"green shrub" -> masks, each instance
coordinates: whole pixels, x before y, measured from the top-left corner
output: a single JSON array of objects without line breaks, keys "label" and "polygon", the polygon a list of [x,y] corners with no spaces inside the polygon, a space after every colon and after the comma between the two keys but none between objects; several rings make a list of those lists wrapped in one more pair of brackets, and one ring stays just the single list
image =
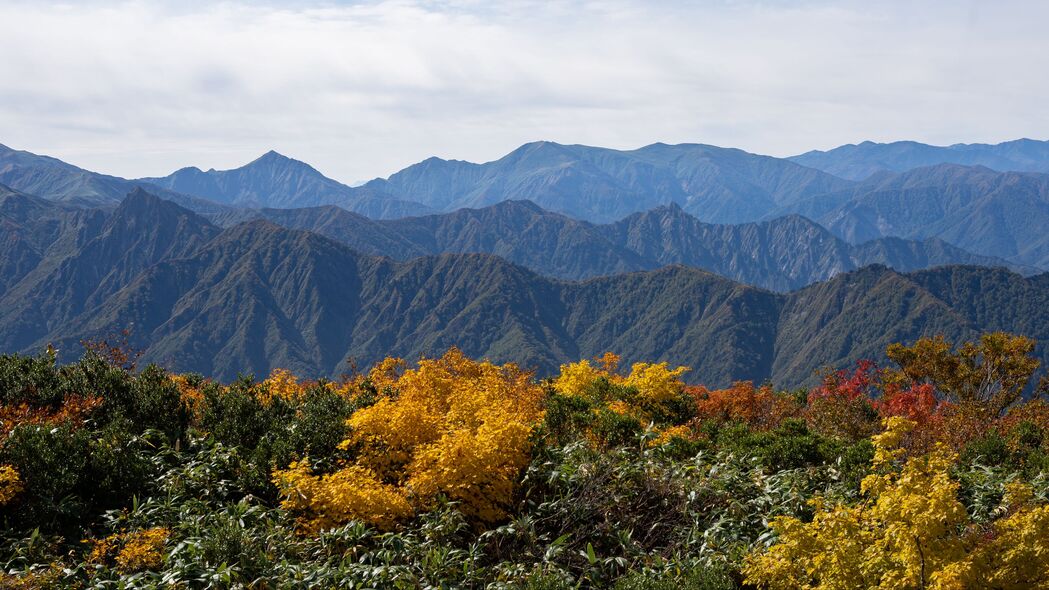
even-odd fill
[{"label": "green shrub", "polygon": [[731,577],[720,569],[701,567],[694,567],[681,572],[661,572],[657,573],[637,572],[632,572],[620,578],[614,586],[614,590],[730,590],[736,586]]}]

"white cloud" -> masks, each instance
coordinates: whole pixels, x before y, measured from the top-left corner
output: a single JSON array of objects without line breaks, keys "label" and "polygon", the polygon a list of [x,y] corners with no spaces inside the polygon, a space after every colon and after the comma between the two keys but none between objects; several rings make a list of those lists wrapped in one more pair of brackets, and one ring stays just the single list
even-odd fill
[{"label": "white cloud", "polygon": [[383,175],[431,155],[483,161],[497,157],[524,142],[539,139],[629,148],[653,142],[704,142],[781,155],[861,140],[913,139],[941,143],[1049,136],[1049,114],[1042,105],[1049,92],[1049,44],[1040,28],[1049,18],[1048,3],[964,1],[890,2],[769,1],[504,3],[401,0],[351,3],[0,2],[0,142],[123,176],[160,175],[185,165],[235,167],[271,148],[307,161],[339,180],[351,181]]}]

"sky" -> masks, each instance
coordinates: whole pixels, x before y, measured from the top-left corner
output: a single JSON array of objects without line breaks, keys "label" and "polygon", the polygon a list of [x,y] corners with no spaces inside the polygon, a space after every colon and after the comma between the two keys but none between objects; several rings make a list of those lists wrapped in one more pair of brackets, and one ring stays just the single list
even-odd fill
[{"label": "sky", "polygon": [[483,162],[495,159],[528,141],[543,140],[629,149],[653,143],[706,143],[779,156],[863,141],[914,140],[937,144],[1002,141],[1022,137],[1049,139],[1049,35],[1049,3],[1042,0],[863,1],[787,0],[488,2],[465,0],[405,0],[370,2],[41,1],[0,0],[0,144],[57,157],[92,170],[133,178],[164,175],[184,166],[224,169],[240,166],[273,148],[348,184],[383,176],[430,156]]}]

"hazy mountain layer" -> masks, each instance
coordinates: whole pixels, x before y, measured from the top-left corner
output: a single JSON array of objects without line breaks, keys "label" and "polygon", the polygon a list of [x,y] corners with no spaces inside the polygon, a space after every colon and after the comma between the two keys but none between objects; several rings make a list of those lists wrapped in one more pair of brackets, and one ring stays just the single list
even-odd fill
[{"label": "hazy mountain layer", "polygon": [[969,167],[946,164],[898,174],[883,173],[870,178],[852,190],[827,195],[797,204],[778,212],[796,212],[814,219],[845,240],[856,242],[891,236],[913,239],[938,238],[971,252],[1005,259],[1015,263],[1049,269],[1049,235],[1044,230],[1049,224],[1049,174],[992,171],[984,167]]},{"label": "hazy mountain layer", "polygon": [[0,145],[0,184],[23,193],[71,205],[84,207],[115,206],[130,192],[136,188],[145,186],[153,193],[201,213],[216,213],[224,208],[219,204],[200,197],[180,193],[139,182],[85,170],[51,157],[38,155]]},{"label": "hazy mountain layer", "polygon": [[910,141],[902,141],[887,143],[864,142],[860,144],[849,144],[826,151],[815,150],[790,158],[794,162],[851,180],[863,180],[878,172],[902,172],[917,168],[945,164],[956,164],[972,166],[983,166],[1000,171],[1011,171],[1049,173],[1049,141],[1039,141],[1028,139],[1021,139],[997,144],[957,144],[949,146],[936,146]]},{"label": "hazy mountain layer", "polygon": [[82,207],[115,206],[132,190],[141,187],[199,213],[212,214],[230,210],[232,206],[275,206],[298,207],[326,204],[337,204],[345,208],[373,218],[393,218],[429,212],[426,206],[385,195],[371,189],[349,187],[325,177],[308,165],[272,152],[238,169],[227,171],[204,171],[194,168],[185,168],[167,177],[132,180],[91,172],[53,158],[16,150],[0,145],[0,183],[27,194]]},{"label": "hazy mountain layer", "polygon": [[166,177],[141,179],[145,182],[183,193],[195,195],[226,204],[242,207],[270,207],[291,208],[333,204],[372,218],[394,218],[426,213],[429,209],[419,203],[395,198],[372,189],[350,187],[326,177],[309,165],[272,151],[240,168],[223,171],[212,170],[205,171],[192,167],[181,169]]},{"label": "hazy mountain layer", "polygon": [[733,223],[755,220],[771,210],[811,196],[848,188],[849,182],[786,160],[736,150],[697,144],[668,145],[656,144],[629,151],[541,142],[527,144],[496,161],[480,164],[431,158],[384,179],[373,180],[364,186],[402,198],[416,200],[440,212],[466,207],[481,207],[506,200],[531,200],[545,209],[592,221],[607,222],[673,202],[705,222]]}]

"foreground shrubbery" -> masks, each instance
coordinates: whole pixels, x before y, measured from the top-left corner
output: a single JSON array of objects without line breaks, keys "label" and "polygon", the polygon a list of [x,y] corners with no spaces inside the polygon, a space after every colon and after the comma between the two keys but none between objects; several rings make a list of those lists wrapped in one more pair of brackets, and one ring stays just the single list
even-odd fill
[{"label": "foreground shrubbery", "polygon": [[683,385],[684,369],[642,362],[621,370],[614,355],[564,366],[556,378],[539,383],[516,367],[471,360],[456,351],[412,366],[391,358],[366,373],[337,382],[307,382],[279,369],[262,382],[246,378],[228,385],[148,367],[138,371],[120,351],[93,346],[79,363],[57,367],[54,354],[0,357],[0,514],[3,520],[0,587],[25,588],[302,588],[735,588],[1028,588],[1049,585],[1049,403],[1021,397],[1036,390],[1030,340],[994,333],[957,349],[937,338],[889,348],[892,369],[861,362],[854,370],[831,373],[811,391],[782,391],[743,382],[721,390]]}]

